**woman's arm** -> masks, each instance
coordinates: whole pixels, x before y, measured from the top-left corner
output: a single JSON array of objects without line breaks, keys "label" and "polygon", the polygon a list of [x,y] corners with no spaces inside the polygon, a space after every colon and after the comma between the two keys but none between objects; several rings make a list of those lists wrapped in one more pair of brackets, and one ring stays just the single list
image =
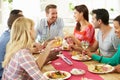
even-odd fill
[{"label": "woman's arm", "polygon": [[[103,63],[109,64],[113,66],[115,66],[119,64],[120,64],[120,48],[119,46],[118,50],[111,58],[103,57],[102,58],[100,62]],[[95,60],[99,61],[101,57],[102,56],[100,56],[96,54],[92,54],[92,59]]]},{"label": "woman's arm", "polygon": [[54,60],[52,59],[56,59],[57,56],[55,56],[59,53],[56,53],[60,50],[59,49],[55,51],[56,50],[52,50],[52,49],[60,46],[61,45],[55,45],[57,41],[58,40],[53,40],[49,42],[43,52],[41,53],[36,61],[40,69],[49,61]]},{"label": "woman's arm", "polygon": [[25,51],[21,52],[21,55],[19,57],[19,64],[21,67],[22,68],[26,71],[33,80],[46,80],[46,79],[43,75],[39,68],[38,67],[38,66],[35,61],[34,58],[29,51]]}]

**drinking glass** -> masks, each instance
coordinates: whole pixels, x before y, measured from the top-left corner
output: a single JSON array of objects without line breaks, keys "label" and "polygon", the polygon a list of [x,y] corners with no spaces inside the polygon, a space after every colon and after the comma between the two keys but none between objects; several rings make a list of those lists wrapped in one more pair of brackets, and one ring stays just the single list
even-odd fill
[{"label": "drinking glass", "polygon": [[89,47],[89,42],[84,40],[82,42],[81,40],[81,45],[83,49],[82,55],[83,53],[84,55],[84,51]]},{"label": "drinking glass", "polygon": [[81,40],[81,45],[84,50],[86,50],[89,46],[89,42],[84,40],[82,42]]}]

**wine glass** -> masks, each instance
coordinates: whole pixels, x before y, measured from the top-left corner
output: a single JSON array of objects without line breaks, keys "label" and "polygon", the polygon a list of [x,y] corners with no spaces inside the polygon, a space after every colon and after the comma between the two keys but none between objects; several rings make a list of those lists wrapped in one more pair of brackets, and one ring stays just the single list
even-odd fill
[{"label": "wine glass", "polygon": [[84,54],[84,52],[89,46],[89,42],[84,40],[82,42],[81,40],[81,45],[84,51],[81,53]]},{"label": "wine glass", "polygon": [[55,40],[57,40],[56,46],[57,45],[61,45],[63,41],[63,39],[62,38],[57,36],[56,38],[55,36]]}]

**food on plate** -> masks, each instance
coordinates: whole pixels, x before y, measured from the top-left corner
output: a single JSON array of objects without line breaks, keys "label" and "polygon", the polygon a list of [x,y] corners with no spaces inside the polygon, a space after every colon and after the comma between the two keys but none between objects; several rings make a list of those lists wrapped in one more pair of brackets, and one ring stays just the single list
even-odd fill
[{"label": "food on plate", "polygon": [[68,72],[64,71],[47,71],[49,72],[45,72],[44,74],[47,79],[57,80],[58,79],[66,79],[70,77],[72,75]]},{"label": "food on plate", "polygon": [[115,68],[111,66],[106,64],[99,64],[97,65],[92,65],[88,67],[89,71],[95,73],[105,73],[112,72],[114,69]]},{"label": "food on plate", "polygon": [[87,55],[79,54],[71,57],[73,58],[71,59],[83,61],[92,60],[90,59],[92,58]]},{"label": "food on plate", "polygon": [[60,78],[65,78],[66,76],[66,74],[59,71],[55,71],[57,72],[54,72],[50,74],[47,75],[48,77],[53,79]]},{"label": "food on plate", "polygon": [[63,39],[62,44],[62,49],[65,50],[70,50],[70,49],[69,45],[65,39]]},{"label": "food on plate", "polygon": [[78,51],[72,51],[71,55],[72,53],[72,57],[73,56],[80,54],[80,52]]},{"label": "food on plate", "polygon": [[85,71],[81,69],[73,68],[70,72],[74,75],[81,75],[85,74]]}]

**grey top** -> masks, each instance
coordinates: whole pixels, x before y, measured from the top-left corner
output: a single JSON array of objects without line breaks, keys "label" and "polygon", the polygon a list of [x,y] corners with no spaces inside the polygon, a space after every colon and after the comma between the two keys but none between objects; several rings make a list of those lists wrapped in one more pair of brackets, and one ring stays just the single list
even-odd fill
[{"label": "grey top", "polygon": [[120,44],[120,39],[118,38],[117,37],[114,31],[114,29],[113,27],[107,36],[103,41],[102,38],[102,33],[99,29],[97,36],[97,40],[99,43],[100,54],[103,56],[108,57],[112,57],[117,50],[118,44]]},{"label": "grey top", "polygon": [[56,22],[53,23],[50,27],[51,28],[48,27],[47,18],[42,18],[38,23],[36,28],[37,36],[37,40],[40,40],[38,41],[43,42],[45,40],[49,39],[53,39],[53,38],[58,36],[63,37],[63,30],[64,24],[63,19],[59,18],[57,18]]}]

